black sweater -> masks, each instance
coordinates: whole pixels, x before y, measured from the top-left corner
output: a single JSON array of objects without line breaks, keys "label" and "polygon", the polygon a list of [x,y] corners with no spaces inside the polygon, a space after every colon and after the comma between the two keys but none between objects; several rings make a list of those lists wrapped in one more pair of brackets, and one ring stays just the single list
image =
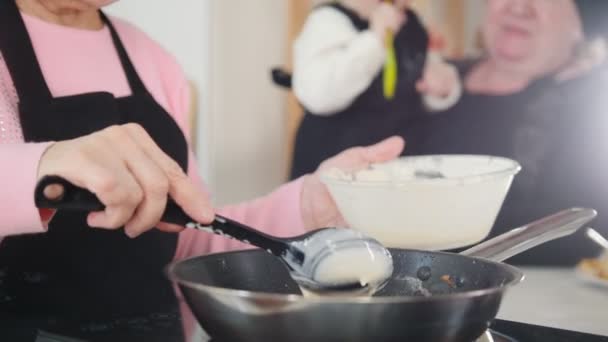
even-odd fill
[{"label": "black sweater", "polygon": [[[522,171],[516,177],[495,224],[491,236],[495,235],[568,207],[577,206],[591,207],[598,210],[598,218],[589,225],[608,236],[608,119],[608,67],[602,67],[586,76],[567,82],[557,83],[550,79],[543,79],[529,86],[526,90],[507,96],[494,96],[465,93],[459,104],[441,113],[429,113],[420,120],[404,128],[407,141],[406,154],[412,155],[429,154],[483,154],[503,156],[517,160],[522,166]],[[509,262],[517,264],[573,265],[583,257],[596,256],[599,249],[580,232],[574,236],[559,239],[512,258]],[[469,68],[463,64],[460,69],[464,74]]]}]

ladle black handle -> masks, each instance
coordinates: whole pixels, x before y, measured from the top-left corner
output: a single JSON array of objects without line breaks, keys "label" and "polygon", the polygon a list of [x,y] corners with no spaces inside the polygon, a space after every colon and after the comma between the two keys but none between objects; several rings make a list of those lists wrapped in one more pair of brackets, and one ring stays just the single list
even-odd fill
[{"label": "ladle black handle", "polygon": [[[212,224],[202,224],[192,219],[173,199],[169,197],[161,221],[220,235],[240,241],[266,250],[278,256],[284,255],[288,248],[287,242],[261,232],[253,228],[221,216],[217,214]],[[106,207],[93,192],[77,186],[59,176],[45,176],[38,183],[35,192],[35,205],[41,209],[53,209],[90,212],[95,211],[103,211]],[[44,191],[50,185],[58,185],[63,187],[63,194],[56,199],[50,199],[45,196]]]}]

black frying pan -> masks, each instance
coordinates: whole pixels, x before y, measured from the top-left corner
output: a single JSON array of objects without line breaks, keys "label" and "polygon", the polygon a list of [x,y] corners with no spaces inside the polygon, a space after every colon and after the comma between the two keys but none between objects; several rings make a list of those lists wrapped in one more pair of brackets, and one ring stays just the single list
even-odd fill
[{"label": "black frying pan", "polygon": [[502,297],[507,288],[520,282],[524,275],[514,267],[498,262],[544,242],[573,233],[596,216],[596,211],[589,209],[570,209],[532,223],[481,244],[460,254],[392,249],[395,265],[394,274],[386,287],[372,298],[361,297],[337,298],[304,298],[282,264],[273,257],[262,251],[244,251],[203,256],[177,262],[168,267],[168,277],[177,282],[189,305],[201,325],[214,340],[235,342],[244,341],[280,341],[293,342],[316,341],[413,341],[418,342],[473,341],[483,334],[497,314]]}]

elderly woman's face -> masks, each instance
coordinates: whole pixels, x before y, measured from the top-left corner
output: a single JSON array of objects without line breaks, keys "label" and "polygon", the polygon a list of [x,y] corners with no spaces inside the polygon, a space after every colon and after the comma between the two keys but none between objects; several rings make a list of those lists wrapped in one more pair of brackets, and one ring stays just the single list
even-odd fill
[{"label": "elderly woman's face", "polygon": [[572,0],[488,0],[483,30],[485,44],[488,49],[491,59],[502,67],[514,72],[526,73],[532,76],[538,76],[553,72],[566,63],[573,55],[576,46],[583,38],[582,27],[576,6]]}]

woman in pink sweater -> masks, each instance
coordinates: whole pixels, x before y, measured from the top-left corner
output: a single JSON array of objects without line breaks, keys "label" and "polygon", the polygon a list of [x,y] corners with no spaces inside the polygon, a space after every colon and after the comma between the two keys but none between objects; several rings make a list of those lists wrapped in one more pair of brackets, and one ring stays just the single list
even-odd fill
[{"label": "woman in pink sweater", "polygon": [[[2,175],[0,185],[0,323],[0,337],[4,327],[15,326],[12,322],[32,321],[32,329],[60,330],[64,324],[136,317],[143,314],[172,312],[177,306],[176,296],[161,270],[172,260],[189,256],[248,247],[219,237],[158,222],[169,194],[194,218],[205,223],[213,219],[214,213],[198,175],[186,136],[189,101],[187,81],[173,58],[147,36],[126,22],[105,16],[98,9],[111,0],[2,0],[0,4],[0,155]],[[289,236],[301,234],[309,229],[342,224],[342,219],[328,193],[315,174],[302,177],[255,201],[217,209],[221,214],[277,235]],[[35,207],[33,193],[37,180],[46,175],[58,175],[97,194],[106,207],[106,211],[85,214],[41,212]],[[403,140],[394,138],[371,147],[351,149],[327,161],[322,167],[336,166],[354,168],[394,158],[403,150]],[[48,188],[47,196],[59,196],[61,189]]]}]

